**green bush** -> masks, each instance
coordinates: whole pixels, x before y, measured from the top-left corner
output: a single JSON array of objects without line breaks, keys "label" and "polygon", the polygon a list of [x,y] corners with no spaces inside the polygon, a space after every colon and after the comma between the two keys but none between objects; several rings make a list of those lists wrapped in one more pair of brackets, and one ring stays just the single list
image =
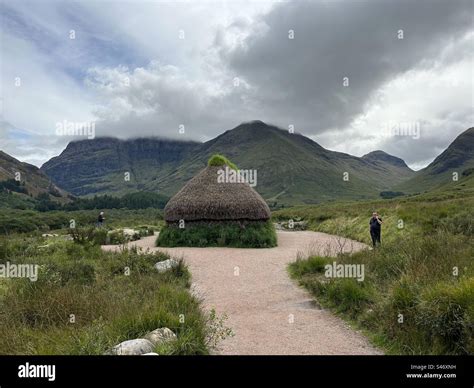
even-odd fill
[{"label": "green bush", "polygon": [[123,231],[124,230],[115,230],[110,232],[109,232],[107,236],[107,244],[114,245],[124,244],[128,241]]},{"label": "green bush", "polygon": [[156,242],[157,246],[172,247],[184,246],[195,247],[206,247],[217,246],[247,248],[267,248],[277,246],[277,237],[272,223],[269,221],[264,223],[253,223],[245,225],[231,224],[189,225],[182,229],[174,226],[166,226],[161,230]]},{"label": "green bush", "polygon": [[108,233],[106,229],[104,228],[99,228],[95,229],[93,234],[92,237],[92,243],[95,245],[103,245],[107,244],[107,235]]},{"label": "green bush", "polygon": [[326,264],[328,264],[328,259],[323,257],[317,256],[312,256],[307,259],[303,260],[299,258],[294,262],[290,264],[289,269],[290,273],[295,277],[301,277],[308,274],[313,274],[322,273]]},{"label": "green bush", "polygon": [[142,238],[143,237],[153,236],[155,231],[154,228],[146,226],[139,226],[138,229],[139,236]]},{"label": "green bush", "polygon": [[326,284],[327,291],[326,292],[327,297],[335,306],[339,312],[345,312],[349,313],[353,316],[362,311],[362,309],[374,299],[372,290],[368,287],[366,283],[360,282],[354,279],[341,278],[343,279],[333,279]]}]

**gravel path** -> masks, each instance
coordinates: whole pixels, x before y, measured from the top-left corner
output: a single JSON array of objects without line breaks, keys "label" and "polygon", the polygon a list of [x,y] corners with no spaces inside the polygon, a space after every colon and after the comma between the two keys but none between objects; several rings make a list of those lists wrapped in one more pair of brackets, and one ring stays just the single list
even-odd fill
[{"label": "gravel path", "polygon": [[[193,291],[203,299],[204,308],[215,308],[219,315],[225,313],[229,316],[226,325],[232,328],[235,334],[222,342],[218,354],[226,354],[269,355],[273,354],[284,355],[308,354],[313,355],[348,354],[380,354],[380,351],[371,346],[366,338],[326,310],[319,308],[308,293],[296,285],[289,277],[287,271],[287,264],[295,260],[298,254],[314,253],[331,255],[341,250],[347,251],[364,249],[365,245],[354,241],[326,234],[307,231],[295,232],[278,231],[278,247],[267,249],[208,248],[154,248],[155,237],[148,237],[131,244],[145,249],[165,251],[178,258],[183,257],[191,272],[193,281]],[[116,246],[103,246],[109,250],[120,249]]]}]

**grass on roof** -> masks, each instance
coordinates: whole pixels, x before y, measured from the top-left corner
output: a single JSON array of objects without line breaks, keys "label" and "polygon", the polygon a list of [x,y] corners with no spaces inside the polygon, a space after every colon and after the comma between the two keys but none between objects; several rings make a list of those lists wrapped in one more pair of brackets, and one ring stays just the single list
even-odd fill
[{"label": "grass on roof", "polygon": [[231,168],[238,171],[238,167],[228,159],[224,156],[219,154],[215,154],[209,159],[208,164],[208,166],[222,166],[226,165]]}]

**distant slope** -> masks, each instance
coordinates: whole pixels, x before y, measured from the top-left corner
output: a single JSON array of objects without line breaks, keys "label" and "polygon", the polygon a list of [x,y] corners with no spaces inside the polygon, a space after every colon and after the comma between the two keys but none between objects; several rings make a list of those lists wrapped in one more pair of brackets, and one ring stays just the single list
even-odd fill
[{"label": "distant slope", "polygon": [[379,150],[368,153],[361,158],[374,165],[392,171],[393,175],[402,178],[410,178],[414,176],[415,172],[408,167],[405,162],[400,158],[390,155],[383,151]]},{"label": "distant slope", "polygon": [[105,193],[118,195],[143,189],[151,184],[154,186],[154,191],[162,191],[158,180],[161,175],[173,170],[199,143],[168,140],[154,138],[129,140],[125,141],[113,138],[98,138],[96,139],[71,142],[61,154],[45,163],[41,169],[53,179],[57,184],[76,195],[83,195]]},{"label": "distant slope", "polygon": [[[267,201],[287,204],[302,203],[315,203],[339,198],[356,199],[377,197],[380,191],[387,189],[411,175],[411,170],[406,167],[393,166],[388,163],[382,163],[376,160],[367,160],[346,154],[327,150],[312,140],[299,134],[291,134],[274,126],[270,126],[260,121],[256,121],[240,125],[203,144],[199,151],[187,159],[165,180],[172,193],[178,189],[200,169],[204,167],[209,156],[215,153],[221,153],[227,156],[237,164],[240,169],[257,169],[258,184],[256,189]],[[349,172],[349,180],[344,182],[343,177],[344,172]]]},{"label": "distant slope", "polygon": [[[299,134],[293,134],[259,121],[242,124],[205,143],[185,142],[161,139],[144,139],[122,140],[107,138],[71,142],[63,152],[43,165],[42,169],[60,186],[77,195],[87,195],[99,193],[119,194],[139,190],[158,192],[170,196],[177,192],[183,185],[205,166],[208,159],[213,153],[221,153],[235,161],[240,168],[257,170],[257,189],[270,204],[316,203],[340,198],[357,199],[377,197],[380,191],[386,190],[411,176],[413,172],[399,159],[380,152],[360,158],[346,154],[327,150],[312,140]],[[130,181],[125,181],[123,175],[130,172]],[[349,180],[343,180],[343,175],[347,171]]]},{"label": "distant slope", "polygon": [[[16,196],[9,199],[17,203],[23,200],[29,200],[36,197],[41,194],[48,194],[54,200],[58,202],[68,202],[68,193],[56,186],[47,175],[35,166],[20,161],[0,150],[0,190],[3,194],[8,193]],[[2,195],[2,200],[6,201],[8,197]],[[19,180],[15,180],[18,176]]]},{"label": "distant slope", "polygon": [[427,191],[445,184],[456,183],[453,179],[453,173],[457,173],[460,180],[463,172],[466,170],[474,167],[474,127],[468,129],[461,134],[450,144],[446,150],[442,153],[430,164],[424,169],[419,171],[414,177],[396,186],[398,190],[410,193]]}]

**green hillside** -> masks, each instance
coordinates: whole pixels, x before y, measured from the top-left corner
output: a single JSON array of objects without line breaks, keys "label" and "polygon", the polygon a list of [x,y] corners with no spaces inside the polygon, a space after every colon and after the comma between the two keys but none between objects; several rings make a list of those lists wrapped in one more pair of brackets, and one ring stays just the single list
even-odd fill
[{"label": "green hillside", "polygon": [[455,172],[460,180],[464,171],[474,167],[474,127],[465,131],[456,138],[443,153],[442,153],[428,166],[424,169],[418,172],[413,178],[401,183],[395,187],[398,190],[409,193],[423,192],[440,186],[444,184],[455,183],[452,176]]},{"label": "green hillside", "polygon": [[154,191],[161,192],[159,177],[166,174],[174,169],[198,143],[155,139],[157,138],[141,139],[135,139],[126,141],[113,138],[99,138],[97,139],[71,142],[61,154],[45,163],[41,168],[57,184],[75,195],[109,194],[120,195],[131,192],[146,191],[146,186],[152,185]]},{"label": "green hillside", "polygon": [[[300,203],[316,203],[337,199],[365,199],[378,197],[380,192],[388,189],[415,174],[401,160],[381,152],[362,158],[327,150],[303,135],[291,133],[258,121],[242,124],[205,143],[182,142],[156,139],[138,139],[125,141],[108,138],[70,143],[62,154],[44,164],[42,168],[57,184],[77,195],[89,195],[99,193],[122,193],[139,190],[157,192],[170,196],[174,194],[199,171],[206,166],[207,161],[212,154],[219,153],[231,158],[242,169],[257,170],[257,191],[272,205],[276,206]],[[130,181],[124,181],[125,172],[130,172]],[[346,172],[348,180],[343,179]]]},{"label": "green hillside", "polygon": [[27,209],[33,207],[36,199],[39,197],[47,198],[52,201],[59,203],[68,203],[70,199],[67,192],[55,185],[47,175],[35,166],[20,161],[1,151],[0,152],[0,208],[5,207],[11,207]]}]

